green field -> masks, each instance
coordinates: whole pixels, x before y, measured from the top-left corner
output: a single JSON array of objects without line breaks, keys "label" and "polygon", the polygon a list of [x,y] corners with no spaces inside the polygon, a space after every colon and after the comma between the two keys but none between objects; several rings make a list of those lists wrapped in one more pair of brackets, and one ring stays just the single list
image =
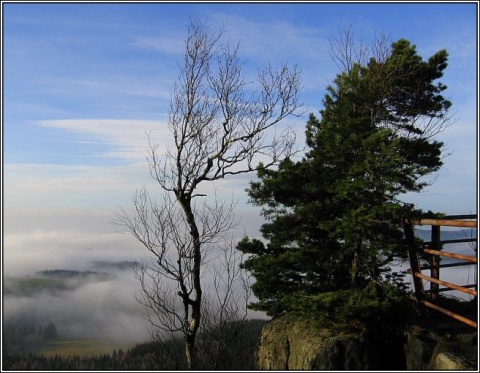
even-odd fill
[{"label": "green field", "polygon": [[106,341],[90,340],[68,339],[56,339],[58,340],[51,341],[31,352],[43,355],[47,357],[53,357],[57,355],[62,357],[66,357],[75,355],[81,357],[89,357],[104,354],[109,354],[111,355],[114,349],[118,351],[120,349],[127,350],[130,346],[116,344]]}]

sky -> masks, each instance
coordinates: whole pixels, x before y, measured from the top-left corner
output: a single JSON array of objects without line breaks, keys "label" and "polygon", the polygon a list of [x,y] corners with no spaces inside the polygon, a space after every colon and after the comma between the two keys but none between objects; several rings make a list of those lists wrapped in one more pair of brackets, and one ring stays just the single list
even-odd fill
[{"label": "sky", "polygon": [[[441,81],[448,87],[445,94],[452,102],[455,123],[436,137],[445,144],[444,166],[435,176],[435,182],[420,194],[403,196],[403,201],[415,203],[421,209],[450,214],[469,214],[477,211],[478,34],[476,2],[418,3],[307,2],[303,3],[86,3],[39,3],[2,2],[2,130],[3,174],[2,190],[3,266],[6,275],[25,274],[48,268],[84,268],[94,260],[122,260],[144,254],[141,247],[133,238],[121,234],[113,223],[115,211],[131,208],[131,198],[135,190],[146,184],[151,191],[159,188],[150,177],[146,160],[147,131],[158,144],[166,144],[171,138],[167,128],[169,100],[177,76],[190,16],[199,17],[215,28],[226,21],[228,39],[240,42],[239,56],[246,61],[245,72],[248,77],[271,62],[274,67],[284,62],[297,66],[302,72],[303,86],[300,97],[305,106],[305,116],[285,120],[296,129],[298,146],[303,146],[305,124],[309,113],[318,114],[328,85],[339,71],[329,54],[329,42],[340,35],[342,29],[351,26],[358,38],[371,42],[378,33],[385,33],[392,42],[404,37],[416,45],[418,53],[426,59],[443,48],[449,52],[449,64]],[[231,178],[215,185],[223,196],[237,200],[236,215],[240,219],[239,234],[257,235],[263,221],[258,208],[249,205],[245,190],[255,175]]]}]

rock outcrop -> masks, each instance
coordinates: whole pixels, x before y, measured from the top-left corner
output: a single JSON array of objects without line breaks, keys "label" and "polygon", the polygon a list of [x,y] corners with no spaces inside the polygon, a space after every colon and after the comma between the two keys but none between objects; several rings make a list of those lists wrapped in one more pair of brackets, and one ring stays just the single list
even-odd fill
[{"label": "rock outcrop", "polygon": [[417,325],[397,332],[375,333],[364,331],[343,331],[328,327],[323,327],[311,321],[284,315],[267,322],[264,326],[256,356],[256,368],[260,370],[417,370],[436,369],[441,370],[476,369],[476,333],[471,330],[456,334],[449,328],[425,329]]},{"label": "rock outcrop", "polygon": [[405,355],[407,369],[412,370],[476,370],[478,361],[477,356],[477,332],[469,327],[455,326],[442,322],[437,322],[427,321],[421,324],[417,323],[406,330]]}]

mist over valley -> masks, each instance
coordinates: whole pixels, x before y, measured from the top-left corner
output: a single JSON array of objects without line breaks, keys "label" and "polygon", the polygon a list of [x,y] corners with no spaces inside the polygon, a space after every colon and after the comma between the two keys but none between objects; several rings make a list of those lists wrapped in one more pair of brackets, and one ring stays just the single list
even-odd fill
[{"label": "mist over valley", "polygon": [[123,261],[116,262],[92,261],[90,266],[83,270],[75,269],[45,269],[21,276],[9,276],[4,278],[4,324],[41,326],[51,321],[55,324],[59,339],[98,339],[112,344],[120,344],[126,346],[149,339],[150,335],[145,321],[142,317],[142,308],[135,299],[136,284],[129,262]]},{"label": "mist over valley", "polygon": [[[10,269],[3,279],[4,311],[4,325],[12,324],[17,326],[28,325],[38,327],[53,322],[57,330],[58,338],[76,340],[98,340],[113,346],[122,345],[126,347],[149,340],[151,336],[148,322],[143,318],[144,309],[134,297],[139,290],[139,284],[133,273],[132,264],[139,263],[134,260],[108,260],[108,256],[100,255],[101,250],[86,250],[89,255],[82,256],[82,260],[67,260],[73,250],[64,250],[65,258],[57,258],[62,267],[48,267],[46,262],[35,263],[27,262],[28,273],[24,270],[20,270],[16,273]],[[442,277],[451,282],[463,284],[473,281],[476,275],[472,266],[463,268],[451,268],[442,270]],[[475,230],[442,231],[442,240],[475,237]],[[473,244],[464,243],[453,245],[445,245],[444,249],[467,255],[476,255]],[[425,241],[429,240],[430,231],[426,229],[416,229],[416,235]],[[250,311],[250,318],[266,318],[263,314]],[[454,296],[469,297],[458,292],[453,292]],[[79,249],[74,246],[74,253]],[[126,258],[126,251],[121,251]],[[407,275],[406,282],[411,281]],[[452,260],[446,257],[445,262]]]}]

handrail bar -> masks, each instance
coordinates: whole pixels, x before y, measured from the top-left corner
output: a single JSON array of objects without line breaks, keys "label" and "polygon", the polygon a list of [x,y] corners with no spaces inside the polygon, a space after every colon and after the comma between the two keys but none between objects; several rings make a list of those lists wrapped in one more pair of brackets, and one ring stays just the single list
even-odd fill
[{"label": "handrail bar", "polygon": [[434,304],[428,301],[423,299],[419,299],[413,294],[411,294],[410,297],[412,300],[417,301],[421,304],[425,306],[436,310],[447,315],[464,323],[475,328],[477,328],[477,323],[474,321],[460,315],[451,311],[449,311],[444,308]]},{"label": "handrail bar", "polygon": [[420,300],[420,304],[421,303],[428,307],[436,310],[449,316],[462,322],[475,328],[477,328],[477,324],[476,322],[462,316],[451,311],[446,310],[446,309],[432,303],[425,300]]},{"label": "handrail bar", "polygon": [[[477,286],[477,284],[465,284],[467,285],[462,285],[462,287],[467,288],[476,288]],[[451,289],[450,288],[444,287],[445,288],[440,288],[436,291],[442,292],[451,291]],[[433,291],[429,290],[425,290],[425,293],[430,293]]]},{"label": "handrail bar", "polygon": [[433,278],[425,275],[420,272],[416,272],[414,275],[419,278],[424,279],[431,282],[445,286],[451,289],[457,290],[466,293],[476,296],[477,296],[477,291],[462,287],[451,283]]},{"label": "handrail bar", "polygon": [[447,252],[437,250],[429,249],[431,248],[426,248],[422,250],[424,251],[422,252],[446,257],[453,258],[463,260],[465,260],[473,263],[477,263],[477,259],[476,257],[458,254]]},{"label": "handrail bar", "polygon": [[440,219],[422,218],[424,219],[412,220],[407,219],[407,223],[414,225],[425,225],[440,226],[463,227],[477,228],[477,221],[462,221],[458,220]]}]

